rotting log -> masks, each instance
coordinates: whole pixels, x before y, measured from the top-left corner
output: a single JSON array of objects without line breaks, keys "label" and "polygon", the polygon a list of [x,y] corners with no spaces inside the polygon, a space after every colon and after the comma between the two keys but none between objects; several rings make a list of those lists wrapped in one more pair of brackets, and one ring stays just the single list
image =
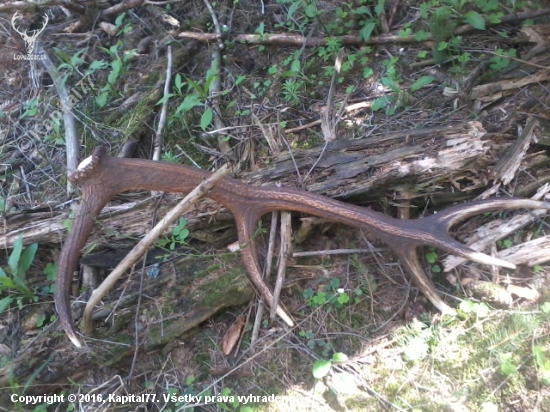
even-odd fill
[{"label": "rotting log", "polygon": [[[486,173],[498,162],[498,151],[510,143],[493,137],[489,138],[479,122],[470,122],[436,129],[419,129],[376,136],[367,139],[336,141],[328,144],[324,152],[321,147],[293,152],[294,161],[287,152],[283,153],[273,162],[273,166],[254,172],[244,174],[241,180],[255,185],[270,184],[277,180],[287,187],[297,186],[296,167],[305,175],[318,157],[323,156],[303,187],[308,191],[363,204],[379,202],[387,197],[394,200],[422,198],[433,195],[442,205],[474,198],[476,193],[490,185],[491,177]],[[55,209],[47,212],[33,213],[14,213],[6,217],[6,233],[0,235],[0,245],[9,248],[20,234],[25,243],[59,243],[65,237],[68,216],[68,212]],[[101,228],[99,242],[108,243],[121,237],[134,238],[142,236],[147,230],[150,215],[155,205],[153,201],[134,201],[110,206],[98,217]],[[232,219],[229,213],[221,211],[210,202],[204,203],[200,210],[187,217],[191,229],[205,227],[206,222],[219,221],[223,225]],[[170,196],[168,201],[160,203],[157,213],[160,217],[178,200]]]}]

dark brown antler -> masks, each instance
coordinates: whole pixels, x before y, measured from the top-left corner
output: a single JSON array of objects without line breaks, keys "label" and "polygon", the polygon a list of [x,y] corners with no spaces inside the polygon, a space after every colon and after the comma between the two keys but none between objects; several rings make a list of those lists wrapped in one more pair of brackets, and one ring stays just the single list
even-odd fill
[{"label": "dark brown antler", "polygon": [[[295,189],[250,186],[229,178],[221,180],[207,196],[223,205],[235,216],[242,256],[250,279],[268,305],[272,306],[273,296],[261,277],[254,243],[250,240],[261,216],[275,210],[299,211],[368,230],[389,245],[409,272],[416,284],[442,313],[455,313],[441,298],[420,265],[415,249],[421,245],[431,245],[476,262],[514,268],[513,264],[475,251],[454,240],[448,233],[448,229],[454,224],[470,216],[489,211],[524,208],[550,209],[550,203],[519,199],[493,199],[456,206],[436,215],[416,220],[400,220],[354,205],[347,204],[319,195]],[[76,270],[80,252],[93,228],[95,219],[107,202],[117,194],[125,191],[138,189],[171,192],[189,192],[211,173],[186,166],[145,160],[118,158],[107,156],[103,147],[98,147],[91,157],[83,161],[70,180],[79,185],[82,191],[82,200],[69,234],[61,251],[55,298],[57,311],[64,329],[74,344],[80,347],[70,310],[69,292],[72,273]],[[291,319],[286,319],[287,323],[292,324]]]}]

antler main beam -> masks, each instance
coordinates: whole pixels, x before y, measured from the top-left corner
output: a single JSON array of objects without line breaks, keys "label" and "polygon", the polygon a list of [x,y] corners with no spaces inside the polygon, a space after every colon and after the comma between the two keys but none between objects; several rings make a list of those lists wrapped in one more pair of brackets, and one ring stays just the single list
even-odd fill
[{"label": "antler main beam", "polygon": [[[367,230],[386,243],[397,255],[419,288],[442,313],[455,313],[441,298],[430,279],[426,276],[417,257],[416,248],[421,245],[429,245],[476,262],[513,268],[513,264],[470,249],[452,238],[448,232],[450,227],[460,221],[477,214],[497,210],[526,208],[533,209],[550,209],[550,203],[523,199],[493,199],[454,206],[444,211],[426,218],[414,220],[400,220],[357,206],[305,191],[288,188],[251,186],[226,177],[222,180],[208,193],[208,197],[224,205],[235,217],[242,256],[249,278],[268,305],[273,304],[273,295],[261,277],[255,246],[251,239],[259,219],[264,214],[278,210],[298,211]],[[119,193],[130,190],[147,190],[188,193],[209,176],[209,172],[186,166],[140,159],[119,158],[108,156],[104,147],[97,147],[92,156],[83,161],[69,179],[81,187],[82,199],[70,232],[61,250],[55,296],[56,307],[62,326],[73,343],[80,347],[71,313],[69,297],[72,273],[76,270],[80,254],[93,228],[95,220],[107,202]]]}]

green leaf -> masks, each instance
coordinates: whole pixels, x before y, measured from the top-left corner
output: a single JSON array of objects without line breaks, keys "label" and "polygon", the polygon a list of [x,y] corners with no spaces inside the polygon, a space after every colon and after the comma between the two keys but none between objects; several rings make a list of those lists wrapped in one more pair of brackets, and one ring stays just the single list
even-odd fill
[{"label": "green leaf", "polygon": [[199,99],[199,95],[195,93],[192,94],[188,95],[187,95],[184,100],[178,107],[175,113],[175,114],[179,114],[181,111],[186,112],[197,106],[203,105],[202,104]]},{"label": "green leaf", "polygon": [[550,313],[550,302],[544,302],[540,307],[541,311],[546,314]]},{"label": "green leaf", "polygon": [[243,75],[239,75],[235,82],[236,85],[238,85],[243,82],[246,78],[247,77]]},{"label": "green leaf", "polygon": [[[314,291],[310,288],[308,288],[303,291],[303,296],[305,299],[309,299],[313,297],[314,295]],[[549,307],[550,310],[550,303],[548,303]]]},{"label": "green leaf", "polygon": [[459,309],[465,313],[470,313],[474,311],[474,307],[475,303],[470,300],[465,300],[461,302],[459,306]]},{"label": "green leaf", "polygon": [[206,94],[210,88],[211,85],[218,75],[219,70],[218,69],[218,65],[216,61],[209,69],[206,74],[206,78],[205,76],[206,82],[204,88],[204,94]]},{"label": "green leaf", "polygon": [[423,30],[419,30],[419,31],[415,33],[415,40],[420,42],[426,40],[427,40],[431,37],[430,33],[427,32]]},{"label": "green leaf", "polygon": [[357,15],[364,14],[368,15],[372,17],[372,14],[370,10],[367,6],[361,6],[354,9],[353,14]]},{"label": "green leaf", "polygon": [[185,228],[179,233],[178,238],[180,242],[186,241],[185,240],[189,236],[189,232],[190,233],[188,229]]},{"label": "green leaf", "polygon": [[363,70],[362,76],[366,79],[372,77],[374,73],[373,69],[369,67],[365,67]]},{"label": "green leaf", "polygon": [[172,93],[171,93],[164,95],[156,104],[156,105],[160,105],[162,104],[172,97],[176,95]]},{"label": "green leaf", "polygon": [[212,108],[208,108],[203,114],[201,117],[201,120],[200,125],[203,131],[207,129],[210,125],[212,121],[213,117],[213,112]]},{"label": "green leaf", "polygon": [[23,243],[22,234],[14,242],[13,249],[8,260],[8,265],[13,276],[18,276],[18,270],[19,262],[22,250]]},{"label": "green leaf", "polygon": [[435,77],[431,76],[422,76],[412,84],[411,88],[411,92],[413,92],[420,89],[421,88],[430,84],[435,80]]},{"label": "green leaf", "polygon": [[332,278],[329,283],[331,288],[334,290],[336,290],[340,285],[340,279],[336,278]]},{"label": "green leaf", "polygon": [[479,318],[486,317],[489,313],[489,308],[484,302],[477,304],[474,305],[474,310],[476,314]]},{"label": "green leaf", "polygon": [[341,352],[337,352],[333,354],[332,359],[333,362],[345,362],[348,360],[348,356],[345,354]]},{"label": "green leaf", "polygon": [[344,304],[348,303],[350,299],[348,294],[346,293],[342,293],[338,296],[337,300],[340,304]]},{"label": "green leaf", "polygon": [[108,96],[110,94],[106,91],[102,91],[97,97],[96,95],[95,101],[99,108],[103,108],[106,105]]},{"label": "green leaf", "polygon": [[291,66],[290,71],[295,73],[299,73],[301,68],[301,64],[299,60],[295,59],[297,60],[293,60]]},{"label": "green leaf", "polygon": [[[207,91],[206,89],[202,87],[199,83],[194,81],[193,79],[186,77],[187,82],[188,82],[198,95],[200,95],[204,96]],[[207,71],[207,75],[208,77],[208,73]]]},{"label": "green leaf", "polygon": [[291,19],[293,15],[302,4],[300,1],[296,1],[292,3],[288,10],[287,17],[287,19]]},{"label": "green leaf", "polygon": [[512,374],[516,373],[517,369],[512,363],[508,362],[502,362],[500,366],[500,370],[503,375],[508,376],[512,375]]},{"label": "green leaf", "polygon": [[8,277],[1,276],[0,279],[0,285],[4,287],[2,288],[17,289],[17,285],[16,284],[12,278]]},{"label": "green leaf", "polygon": [[384,77],[381,79],[381,83],[385,86],[389,88],[393,91],[395,92],[399,92],[401,90],[400,89],[396,82],[392,79],[388,77]]},{"label": "green leaf", "polygon": [[329,372],[331,368],[331,362],[327,360],[321,359],[315,362],[312,369],[313,375],[316,379],[320,379],[326,376]]},{"label": "green leaf", "polygon": [[122,23],[125,16],[126,16],[126,12],[122,12],[116,19],[115,21],[115,25],[118,29],[120,27]]},{"label": "green leaf", "polygon": [[426,254],[426,259],[428,262],[428,263],[432,264],[436,262],[438,258],[438,254],[437,253],[432,251]]},{"label": "green leaf", "polygon": [[255,32],[259,34],[260,35],[264,35],[265,31],[265,24],[262,20],[262,22],[260,22],[258,27]]},{"label": "green leaf", "polygon": [[473,27],[479,30],[485,30],[485,21],[484,19],[478,12],[474,11],[470,11],[465,14],[465,21]]},{"label": "green leaf", "polygon": [[182,76],[178,73],[175,78],[175,81],[174,85],[180,94],[183,87],[186,83],[182,80]]},{"label": "green leaf", "polygon": [[8,296],[1,299],[0,300],[0,314],[4,312],[14,300],[11,296]]},{"label": "green leaf", "polygon": [[111,64],[112,70],[109,74],[108,77],[108,82],[110,85],[114,85],[117,81],[121,72],[122,68],[122,62],[120,59],[116,59],[118,60],[114,60]]},{"label": "green leaf", "polygon": [[108,63],[106,61],[102,60],[94,60],[90,65],[88,71],[102,70],[108,67]]},{"label": "green leaf", "polygon": [[546,352],[545,348],[539,345],[535,345],[533,349],[533,354],[535,358],[536,362],[537,365],[541,367],[545,367],[548,361],[546,356]]},{"label": "green leaf", "polygon": [[375,12],[377,16],[380,16],[384,10],[385,2],[385,0],[378,0],[377,4],[375,7]]},{"label": "green leaf", "polygon": [[359,36],[362,40],[367,41],[370,37],[373,31],[377,24],[371,21],[370,21],[365,24],[365,26],[359,31]]},{"label": "green leaf", "polygon": [[373,111],[377,111],[387,106],[389,102],[387,98],[387,97],[384,96],[373,101],[372,105],[372,109]]},{"label": "green leaf", "polygon": [[313,18],[317,16],[317,9],[315,5],[316,4],[310,3],[305,8],[305,13],[308,17]]},{"label": "green leaf", "polygon": [[30,267],[33,261],[38,247],[38,243],[33,243],[25,249],[20,259],[19,266],[19,276],[24,279],[27,271]]}]

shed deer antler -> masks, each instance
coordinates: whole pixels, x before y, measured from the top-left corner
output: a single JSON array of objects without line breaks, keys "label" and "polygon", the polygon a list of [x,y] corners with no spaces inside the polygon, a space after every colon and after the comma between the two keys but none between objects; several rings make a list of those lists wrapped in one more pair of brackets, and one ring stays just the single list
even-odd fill
[{"label": "shed deer antler", "polygon": [[[208,193],[208,197],[224,205],[233,215],[236,222],[242,256],[250,280],[269,306],[273,304],[273,295],[262,279],[256,253],[255,244],[251,240],[258,221],[262,215],[277,210],[298,211],[367,230],[386,243],[397,255],[419,288],[442,313],[455,313],[440,297],[433,284],[423,271],[416,252],[418,245],[429,245],[476,262],[514,268],[513,264],[470,249],[452,238],[448,232],[450,227],[460,221],[480,213],[499,210],[524,208],[541,209],[550,209],[550,203],[523,199],[493,199],[458,205],[426,218],[414,220],[399,220],[368,209],[297,189],[252,186],[227,178],[222,180]],[[98,146],[92,156],[83,161],[76,172],[68,178],[81,187],[82,199],[70,232],[61,250],[55,296],[56,308],[64,330],[75,345],[80,347],[71,313],[69,296],[72,273],[76,270],[80,252],[92,230],[96,218],[108,201],[121,192],[138,189],[168,192],[189,192],[209,176],[209,172],[186,166],[147,160],[119,158],[107,156],[105,148]],[[291,326],[293,321],[281,310],[277,311]]]}]

